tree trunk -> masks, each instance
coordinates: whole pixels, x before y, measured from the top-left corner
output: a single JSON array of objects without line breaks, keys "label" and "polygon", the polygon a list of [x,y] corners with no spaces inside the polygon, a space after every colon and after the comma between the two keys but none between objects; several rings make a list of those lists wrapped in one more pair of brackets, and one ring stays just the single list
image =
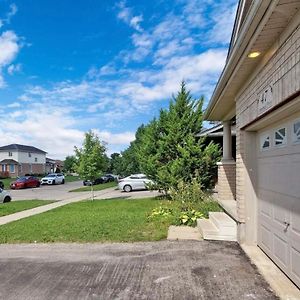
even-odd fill
[{"label": "tree trunk", "polygon": [[93,202],[94,200],[94,193],[93,184],[91,184],[91,193],[92,197],[91,198]]}]

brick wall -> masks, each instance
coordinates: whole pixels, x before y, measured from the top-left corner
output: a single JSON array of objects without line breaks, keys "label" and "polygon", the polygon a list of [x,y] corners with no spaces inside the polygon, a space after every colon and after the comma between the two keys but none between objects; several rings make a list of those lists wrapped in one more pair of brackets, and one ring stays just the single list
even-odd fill
[{"label": "brick wall", "polygon": [[39,174],[44,174],[45,172],[45,164],[32,164],[22,163],[22,169],[21,167],[22,172],[19,173],[19,176],[24,176],[26,174],[32,174],[30,173]]},{"label": "brick wall", "polygon": [[234,161],[230,162],[222,162],[218,163],[218,198],[221,200],[232,200],[236,198],[236,165]]},{"label": "brick wall", "polygon": [[[236,178],[237,176],[236,191],[238,216],[241,221],[245,221],[245,174],[246,170],[245,165],[245,152],[244,148],[245,140],[245,133],[240,129],[287,98],[296,92],[300,90],[300,27],[298,27],[291,35],[276,51],[268,62],[257,74],[253,80],[244,87],[236,98],[236,136],[237,140],[236,169]],[[259,108],[258,101],[261,94],[270,86],[272,87],[272,101],[268,106],[263,109]]]}]

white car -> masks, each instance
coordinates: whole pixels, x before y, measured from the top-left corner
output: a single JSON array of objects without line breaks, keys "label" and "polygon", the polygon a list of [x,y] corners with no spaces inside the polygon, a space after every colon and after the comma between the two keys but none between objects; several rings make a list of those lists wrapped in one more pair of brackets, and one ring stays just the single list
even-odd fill
[{"label": "white car", "polygon": [[4,203],[12,201],[11,200],[11,196],[9,192],[0,188],[0,203]]},{"label": "white car", "polygon": [[118,187],[119,189],[124,191],[126,192],[130,192],[133,190],[142,190],[147,189],[147,184],[153,184],[154,182],[150,179],[148,179],[146,175],[142,174],[134,174],[119,180]]},{"label": "white car", "polygon": [[40,181],[42,185],[45,184],[51,185],[60,184],[64,184],[65,182],[65,178],[63,174],[61,173],[51,173],[41,179],[41,181]]}]

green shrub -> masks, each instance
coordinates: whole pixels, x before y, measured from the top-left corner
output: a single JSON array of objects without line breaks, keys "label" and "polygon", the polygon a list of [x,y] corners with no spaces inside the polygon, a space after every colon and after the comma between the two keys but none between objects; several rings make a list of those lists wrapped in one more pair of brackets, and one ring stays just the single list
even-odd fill
[{"label": "green shrub", "polygon": [[179,225],[195,226],[196,224],[197,219],[202,218],[203,218],[203,214],[199,211],[197,211],[193,209],[185,211],[181,211],[181,212],[178,219],[177,220],[179,221]]},{"label": "green shrub", "polygon": [[207,192],[205,192],[201,189],[201,185],[195,177],[190,183],[186,183],[182,181],[179,182],[176,188],[171,188],[169,194],[172,200],[181,202],[182,203],[197,203],[206,201],[210,198]]}]

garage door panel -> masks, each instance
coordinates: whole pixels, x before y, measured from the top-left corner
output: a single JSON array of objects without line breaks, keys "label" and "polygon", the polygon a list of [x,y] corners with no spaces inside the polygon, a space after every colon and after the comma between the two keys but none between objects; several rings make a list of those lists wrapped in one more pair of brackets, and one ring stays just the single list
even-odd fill
[{"label": "garage door panel", "polygon": [[[261,212],[263,218],[264,217],[271,219],[272,217],[272,207],[271,202],[265,201],[260,201],[259,206],[260,214]],[[259,195],[260,200],[261,199],[265,199],[264,193],[263,193]]]},{"label": "garage door panel", "polygon": [[290,167],[289,172],[289,178],[291,178],[289,186],[289,195],[293,197],[298,198],[298,202],[299,201],[300,191],[300,159],[299,155],[295,155],[295,154],[291,156],[291,162],[289,166]]},{"label": "garage door panel", "polygon": [[288,269],[289,263],[289,245],[286,239],[282,239],[280,235],[274,234],[273,238],[274,242],[273,248],[274,254],[278,261],[282,266],[284,269]]},{"label": "garage door panel", "polygon": [[[291,123],[284,123],[288,133],[286,143],[279,147],[275,147],[271,139],[270,147],[262,150],[258,146],[257,165],[257,187],[258,209],[258,244],[287,275],[300,287],[300,143],[295,145],[291,139]],[[268,133],[272,140],[276,128],[270,128]],[[259,137],[267,132],[265,129],[263,133],[258,132],[258,145],[260,145]]]},{"label": "garage door panel", "polygon": [[273,156],[269,157],[265,157],[264,159],[260,159],[258,166],[258,171],[260,178],[259,177],[258,187],[262,189],[272,191],[274,192],[281,191],[280,187],[283,185],[286,185],[287,181],[286,178],[282,177],[282,174],[285,174],[290,168],[289,164],[284,157],[277,158]]},{"label": "garage door panel", "polygon": [[260,228],[260,232],[259,237],[260,235],[260,241],[261,245],[264,249],[266,251],[269,253],[272,253],[272,233],[270,229],[263,224],[261,224]]},{"label": "garage door panel", "polygon": [[290,278],[296,282],[300,282],[300,252],[296,249],[292,247],[291,250],[291,270],[292,278]]}]

